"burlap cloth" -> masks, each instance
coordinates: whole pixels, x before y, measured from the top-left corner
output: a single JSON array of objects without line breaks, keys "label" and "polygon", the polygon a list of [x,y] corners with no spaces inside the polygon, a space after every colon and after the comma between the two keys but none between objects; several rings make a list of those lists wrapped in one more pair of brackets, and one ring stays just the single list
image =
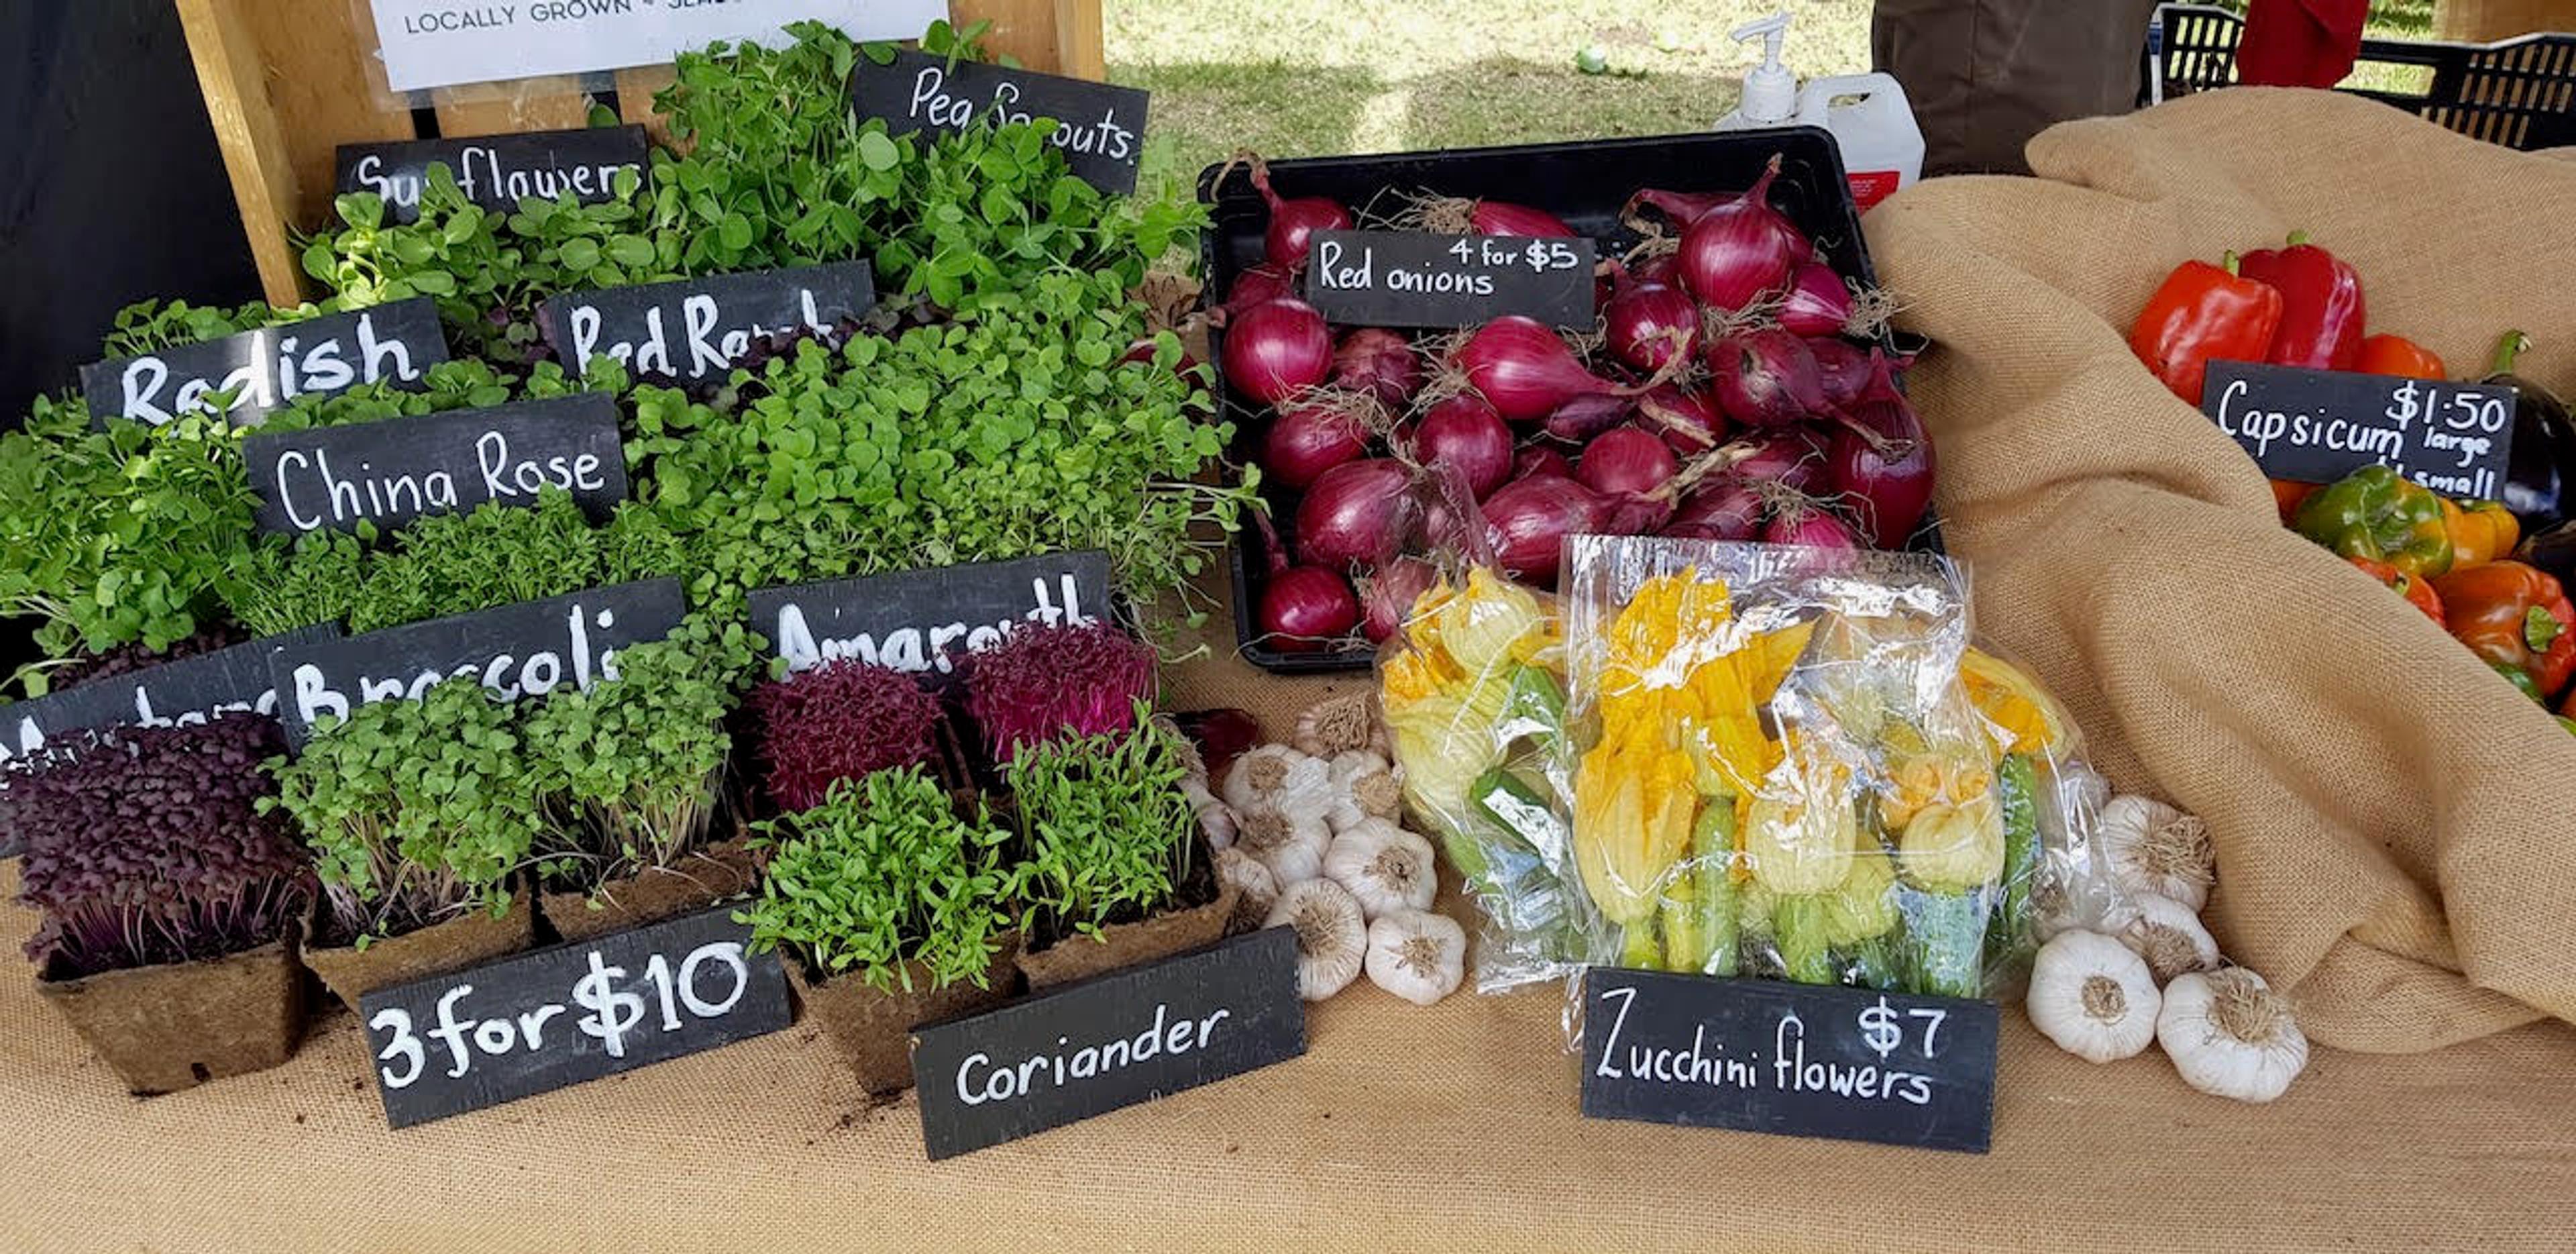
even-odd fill
[{"label": "burlap cloth", "polygon": [[[397,1134],[385,1128],[355,1017],[335,1011],[286,1067],[145,1101],[131,1099],[21,977],[0,981],[0,1250],[329,1251],[1035,1249],[1855,1249],[1859,1248],[2565,1250],[2576,1215],[2576,1031],[2555,1022],[2496,1032],[2432,1054],[2320,1053],[2285,1099],[2258,1109],[2191,1093],[2157,1055],[2099,1069],[2064,1055],[2006,1014],[1992,1155],[1981,1157],[1580,1119],[1553,990],[1413,1008],[1362,984],[1313,1011],[1306,1058],[937,1166],[923,1163],[914,1101],[873,1108],[812,1026]],[[2566,750],[2486,702],[2440,638],[2403,641],[2402,618],[2316,574],[2298,543],[2266,544],[2258,482],[2229,467],[2189,424],[2100,381],[2060,397],[2094,440],[2160,423],[2186,466],[2008,512],[1991,489],[1952,496],[1962,548],[1978,556],[2022,516],[2063,519],[2058,553],[1980,563],[1984,617],[2077,703],[2127,778],[2147,772],[2235,826],[2226,894],[2240,949],[2289,971],[2280,954],[2325,949],[2347,923],[2287,924],[2300,911],[2350,918],[2373,889],[2346,848],[2441,814],[2443,880],[2499,875],[2458,833],[2534,835],[2566,816],[2541,777],[2508,766]],[[2001,378],[2044,311],[2089,317],[2082,302],[1969,279],[1998,263],[1933,256],[1917,245],[1945,238],[1998,250],[2017,232],[1953,225],[1968,198],[2005,190],[1933,187],[1880,212],[1896,271],[1920,295],[1975,302],[1997,329],[1938,324],[1964,347],[1923,373],[1927,401]],[[2172,744],[2196,737],[2277,740],[2277,789],[2380,822],[2338,830],[2285,820],[2264,838],[2349,881],[2328,891],[2289,871],[2243,871],[2252,753]],[[1220,656],[1177,669],[1179,702],[1249,707],[1271,724],[1344,681],[1270,679]],[[1980,485],[2102,473],[2104,454],[2063,432],[2017,451],[1945,444],[1946,471]],[[2097,193],[2023,190],[2019,195],[2103,206],[2109,221],[2049,241],[2102,271],[2196,250],[2184,237],[2127,255],[2089,233],[2149,221],[2158,211]],[[2423,1022],[2462,981],[2421,962],[2380,1017],[2337,1010],[2325,1021],[2428,1035]],[[2391,309],[2429,308],[2439,285],[2412,277],[2377,282]],[[2061,377],[2118,356],[2108,341],[2054,349]],[[2208,674],[2156,678],[2157,652],[2212,657]],[[2142,137],[2228,125],[2197,110],[2129,132]],[[2142,300],[2144,279],[2095,284],[2104,311]],[[2376,272],[2403,266],[2402,248],[2374,241],[2352,251]],[[2263,575],[2197,559],[2215,546],[2279,568]],[[2102,590],[2046,596],[2052,573],[2071,569]],[[2296,939],[2254,952],[2247,924],[2267,920]],[[22,941],[32,916],[0,906],[0,944]],[[2473,1006],[2452,1014],[2485,1030],[2515,1016]],[[2366,666],[2457,681],[2358,681]],[[2303,995],[2357,1006],[2340,984],[2309,981]],[[2422,841],[2390,859],[2413,871],[2437,856]],[[2481,212],[2569,203],[2524,193]],[[2510,960],[2526,973],[2566,959],[2537,951]],[[2480,154],[2407,136],[2461,166]],[[2106,642],[2099,651],[2049,645],[2061,634]],[[2535,879],[2552,871],[2527,854],[2507,860]],[[2397,733],[2413,700],[2428,731]],[[2480,331],[2439,342],[2466,357]],[[1943,413],[1945,432],[1991,422]],[[2305,615],[2260,608],[2295,594]],[[2480,773],[2435,789],[2436,771]],[[2287,151],[2309,143],[2236,136]],[[2476,263],[2496,284],[2514,267]],[[2157,606],[2199,606],[2199,623]]]},{"label": "burlap cloth", "polygon": [[2576,166],[2467,140],[2369,101],[2331,93],[2235,89],[2188,98],[2144,114],[2053,127],[2030,145],[2036,179],[1968,178],[1928,182],[1869,216],[1868,235],[1883,280],[1911,302],[1905,320],[1942,344],[1908,380],[1940,447],[1938,499],[1952,550],[1973,565],[1978,626],[2067,697],[2115,780],[2161,791],[2212,823],[2222,869],[2211,915],[2228,952],[2294,989],[2313,1037],[2354,1051],[2424,1050],[2548,1016],[2576,1016],[2576,741],[2417,612],[2278,523],[2264,478],[2230,439],[2155,382],[2126,349],[2126,328],[2173,264],[2277,242],[2304,227],[2362,273],[2373,328],[2418,337],[2460,372],[2477,370],[2507,324],[2541,338],[2522,373],[2567,391],[2576,372]]}]

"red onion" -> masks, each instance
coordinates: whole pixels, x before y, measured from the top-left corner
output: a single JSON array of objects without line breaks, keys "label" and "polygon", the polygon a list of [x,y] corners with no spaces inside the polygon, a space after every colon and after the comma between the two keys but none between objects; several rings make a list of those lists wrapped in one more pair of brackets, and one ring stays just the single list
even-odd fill
[{"label": "red onion", "polygon": [[1526,316],[1512,315],[1492,320],[1469,335],[1455,351],[1454,358],[1472,384],[1508,422],[1532,422],[1546,417],[1579,395],[1626,396],[1634,393],[1588,371],[1560,336],[1542,324]]},{"label": "red onion", "polygon": [[1408,492],[1412,472],[1401,463],[1384,457],[1343,463],[1329,468],[1316,478],[1298,505],[1296,517],[1297,548],[1300,561],[1334,570],[1378,566],[1393,558],[1401,546],[1410,512]]},{"label": "red onion", "polygon": [[1576,481],[1605,496],[1643,496],[1659,490],[1679,470],[1673,451],[1658,436],[1633,426],[1618,426],[1601,434],[1584,447],[1577,466]]},{"label": "red onion", "polygon": [[1417,201],[1416,217],[1422,229],[1445,234],[1473,234],[1486,236],[1572,238],[1578,233],[1556,215],[1531,207],[1494,200],[1434,197]]},{"label": "red onion", "polygon": [[1193,741],[1212,777],[1221,777],[1226,767],[1244,752],[1262,742],[1261,729],[1256,718],[1246,711],[1229,707],[1181,712],[1173,717],[1180,730]]},{"label": "red onion", "polygon": [[1776,427],[1797,423],[1828,408],[1816,359],[1804,340],[1775,328],[1740,333],[1710,342],[1706,352],[1713,397],[1726,415],[1747,426]]},{"label": "red onion", "polygon": [[1878,548],[1895,548],[1909,538],[1930,504],[1935,471],[1934,447],[1920,418],[1894,386],[1887,361],[1875,355],[1872,379],[1860,398],[1849,408],[1842,428],[1834,435],[1829,462],[1834,488],[1852,502],[1865,532]]},{"label": "red onion", "polygon": [[1697,351],[1701,315],[1689,295],[1676,287],[1632,280],[1621,267],[1612,297],[1601,307],[1606,329],[1605,343],[1614,356],[1634,368],[1651,373],[1662,370],[1669,362]]},{"label": "red onion", "polygon": [[1692,220],[1681,241],[1679,269],[1685,287],[1705,306],[1729,312],[1741,311],[1767,292],[1786,284],[1792,268],[1812,255],[1811,243],[1786,217],[1767,203],[1768,190],[1781,169],[1776,156],[1761,177],[1745,194],[1712,206]]},{"label": "red onion", "polygon": [[1497,561],[1509,576],[1548,587],[1555,583],[1565,536],[1598,529],[1608,507],[1596,494],[1573,480],[1552,475],[1539,475],[1509,483],[1485,501],[1481,512],[1492,531]]},{"label": "red onion", "polygon": [[1418,557],[1404,557],[1388,564],[1374,575],[1364,580],[1362,632],[1371,643],[1381,643],[1397,634],[1409,618],[1413,606],[1438,580],[1438,571],[1427,561]]},{"label": "red onion", "polygon": [[1284,652],[1308,652],[1347,635],[1360,621],[1360,606],[1347,581],[1332,571],[1311,565],[1293,567],[1272,575],[1262,592],[1256,618],[1266,643]]},{"label": "red onion", "polygon": [[1757,433],[1746,443],[1750,450],[1732,467],[1738,477],[1753,483],[1775,483],[1804,495],[1821,489],[1826,481],[1827,440],[1810,427],[1793,427]]},{"label": "red onion", "polygon": [[1822,263],[1811,261],[1794,267],[1790,277],[1790,287],[1776,316],[1781,328],[1803,338],[1840,333],[1853,314],[1852,291],[1837,273]]},{"label": "red onion", "polygon": [[1766,543],[1804,546],[1839,551],[1854,551],[1865,547],[1856,533],[1833,513],[1801,498],[1793,498],[1776,511],[1761,533],[1761,540]]},{"label": "red onion", "polygon": [[[1309,237],[1318,230],[1344,230],[1353,227],[1352,215],[1341,204],[1324,197],[1282,198],[1273,190],[1266,162],[1248,152],[1239,154],[1234,161],[1248,164],[1253,185],[1269,207],[1270,219],[1265,234],[1264,254],[1271,265],[1292,275],[1306,266]],[[1217,182],[1221,184],[1225,175],[1221,172]]]},{"label": "red onion", "polygon": [[1633,216],[1641,206],[1655,208],[1675,226],[1686,227],[1710,210],[1735,198],[1733,193],[1691,193],[1657,189],[1644,189],[1634,193],[1623,209],[1623,216]]},{"label": "red onion", "polygon": [[1240,394],[1261,404],[1276,405],[1326,380],[1332,365],[1332,340],[1323,316],[1311,306],[1297,300],[1282,298],[1252,307],[1233,317],[1224,335],[1221,356],[1228,383]]},{"label": "red onion", "polygon": [[1265,262],[1248,268],[1237,274],[1226,294],[1224,308],[1230,319],[1253,307],[1277,299],[1298,297],[1295,278],[1286,271]]},{"label": "red onion", "polygon": [[1632,403],[1624,397],[1605,395],[1585,395],[1569,400],[1548,416],[1541,428],[1547,436],[1573,444],[1582,444],[1626,419]]},{"label": "red onion", "polygon": [[1635,427],[1618,427],[1604,433],[1585,446],[1577,467],[1577,481],[1600,494],[1610,507],[1601,528],[1612,534],[1641,534],[1660,528],[1673,512],[1669,493],[1662,491],[1678,470],[1677,459],[1659,436]]},{"label": "red onion", "polygon": [[[1848,407],[1867,387],[1874,368],[1874,361],[1883,351],[1875,348],[1865,349],[1837,336],[1821,336],[1808,338],[1808,345],[1817,362],[1825,396],[1829,404],[1836,408]],[[1903,371],[1913,363],[1913,355],[1898,355],[1888,359],[1890,371]]]},{"label": "red onion", "polygon": [[1371,395],[1390,410],[1401,409],[1422,384],[1423,366],[1408,340],[1398,332],[1366,326],[1346,333],[1333,353],[1331,383],[1336,387]]},{"label": "red onion", "polygon": [[1633,271],[1635,282],[1677,287],[1681,282],[1678,268],[1679,256],[1676,247],[1653,252],[1639,260]]},{"label": "red onion", "polygon": [[1726,433],[1726,420],[1706,391],[1685,390],[1670,384],[1655,386],[1637,400],[1637,409],[1642,425],[1658,433],[1676,453],[1686,455],[1703,453],[1722,443]]},{"label": "red onion", "polygon": [[1574,478],[1574,466],[1560,451],[1540,445],[1533,444],[1518,451],[1513,458],[1510,479],[1515,481],[1540,476],[1551,476],[1569,479]]},{"label": "red onion", "polygon": [[1567,238],[1575,237],[1578,233],[1560,218],[1543,210],[1499,201],[1484,200],[1477,202],[1470,216],[1470,228],[1477,234],[1491,236]]},{"label": "red onion", "polygon": [[1481,501],[1512,476],[1514,459],[1511,430],[1481,397],[1462,392],[1438,402],[1405,432],[1402,443],[1409,456],[1427,465],[1454,466],[1475,500]]},{"label": "red onion", "polygon": [[1289,488],[1303,491],[1330,468],[1358,459],[1365,452],[1369,432],[1358,411],[1366,404],[1361,398],[1345,394],[1341,401],[1361,401],[1361,404],[1338,403],[1332,398],[1284,405],[1265,435],[1259,463],[1266,475]]},{"label": "red onion", "polygon": [[1724,541],[1750,541],[1759,533],[1763,511],[1760,493],[1744,481],[1727,479],[1703,488],[1688,498],[1659,533],[1669,537]]}]

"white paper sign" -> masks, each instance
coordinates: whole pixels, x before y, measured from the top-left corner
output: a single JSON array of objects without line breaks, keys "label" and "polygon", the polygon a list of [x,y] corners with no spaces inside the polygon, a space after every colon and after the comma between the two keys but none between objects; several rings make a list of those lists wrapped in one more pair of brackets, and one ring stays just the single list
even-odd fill
[{"label": "white paper sign", "polygon": [[783,28],[796,21],[819,20],[862,40],[918,38],[932,21],[948,17],[946,0],[514,0],[508,3],[481,3],[476,0],[370,0],[391,88],[401,91],[537,76],[610,70],[670,62],[679,53],[720,39],[774,45],[784,41]]}]

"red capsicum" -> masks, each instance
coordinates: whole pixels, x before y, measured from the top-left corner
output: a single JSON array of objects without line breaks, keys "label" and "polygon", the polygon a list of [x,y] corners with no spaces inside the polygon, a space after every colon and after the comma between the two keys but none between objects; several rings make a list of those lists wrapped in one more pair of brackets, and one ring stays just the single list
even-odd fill
[{"label": "red capsicum", "polygon": [[2507,559],[2437,577],[2433,582],[2452,635],[2490,663],[2518,668],[2529,677],[2544,699],[2556,696],[2576,671],[2576,609],[2556,578],[2527,564]]},{"label": "red capsicum", "polygon": [[2369,335],[2361,341],[2358,360],[2353,368],[2363,373],[2437,381],[2449,378],[2446,365],[2438,355],[2401,336],[2390,334]]},{"label": "red capsicum", "polygon": [[2254,251],[2241,258],[2240,273],[2279,292],[2282,312],[2264,360],[2272,364],[2322,370],[2353,370],[2359,362],[2366,314],[2365,301],[2357,271],[2311,241],[2303,230],[2290,234],[2287,248]]},{"label": "red capsicum", "polygon": [[2444,607],[2431,581],[2423,576],[2402,571],[2385,562],[2363,557],[2349,557],[2350,564],[2394,591],[2438,625],[2447,626]]},{"label": "red capsicum", "polygon": [[2209,360],[2264,361],[2282,317],[2283,301],[2279,293],[2263,283],[2239,275],[2240,259],[2230,252],[2217,267],[2194,259],[2176,268],[2152,296],[2133,327],[2129,342],[2133,351],[2177,397],[2199,406]]}]

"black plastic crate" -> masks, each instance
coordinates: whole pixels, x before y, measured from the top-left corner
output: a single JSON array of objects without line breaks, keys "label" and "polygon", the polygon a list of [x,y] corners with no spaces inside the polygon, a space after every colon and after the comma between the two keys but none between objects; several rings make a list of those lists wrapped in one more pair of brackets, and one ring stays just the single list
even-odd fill
[{"label": "black plastic crate", "polygon": [[[2353,93],[2404,109],[2471,138],[2525,151],[2576,144],[2576,33],[2538,33],[2490,44],[2364,39],[2357,64],[2421,67],[2429,72],[2423,92],[2352,89]],[[2147,36],[2143,105],[2237,82],[2236,52],[2244,22],[2228,9],[2198,4],[2160,4]]]},{"label": "black plastic crate", "polygon": [[[1648,187],[1689,192],[1737,192],[1752,186],[1774,154],[1782,157],[1782,173],[1772,186],[1771,202],[1814,239],[1822,257],[1843,275],[1876,283],[1837,145],[1821,127],[1787,127],[1762,130],[1410,153],[1282,160],[1269,165],[1274,190],[1283,197],[1328,195],[1362,215],[1391,215],[1398,206],[1390,193],[1428,191],[1445,196],[1496,199],[1547,210],[1600,243],[1602,257],[1617,256],[1637,242],[1637,234],[1618,219],[1620,210],[1634,190]],[[1269,213],[1245,172],[1237,171],[1220,192],[1214,182],[1225,167],[1212,165],[1200,176],[1199,198],[1212,206],[1213,226],[1202,235],[1203,273],[1210,304],[1220,300],[1239,272],[1261,261]],[[1238,643],[1244,658],[1272,672],[1303,673],[1364,669],[1373,657],[1368,651],[1289,653],[1258,643],[1249,611],[1269,555],[1261,533],[1246,526],[1229,554]],[[1249,460],[1261,416],[1225,392],[1219,363],[1212,361],[1224,410],[1237,425],[1236,456]],[[1289,494],[1265,488],[1265,496],[1284,525]],[[1938,549],[1937,529],[1928,517],[1916,546]],[[1212,357],[1221,357],[1222,330],[1211,331]]]}]

